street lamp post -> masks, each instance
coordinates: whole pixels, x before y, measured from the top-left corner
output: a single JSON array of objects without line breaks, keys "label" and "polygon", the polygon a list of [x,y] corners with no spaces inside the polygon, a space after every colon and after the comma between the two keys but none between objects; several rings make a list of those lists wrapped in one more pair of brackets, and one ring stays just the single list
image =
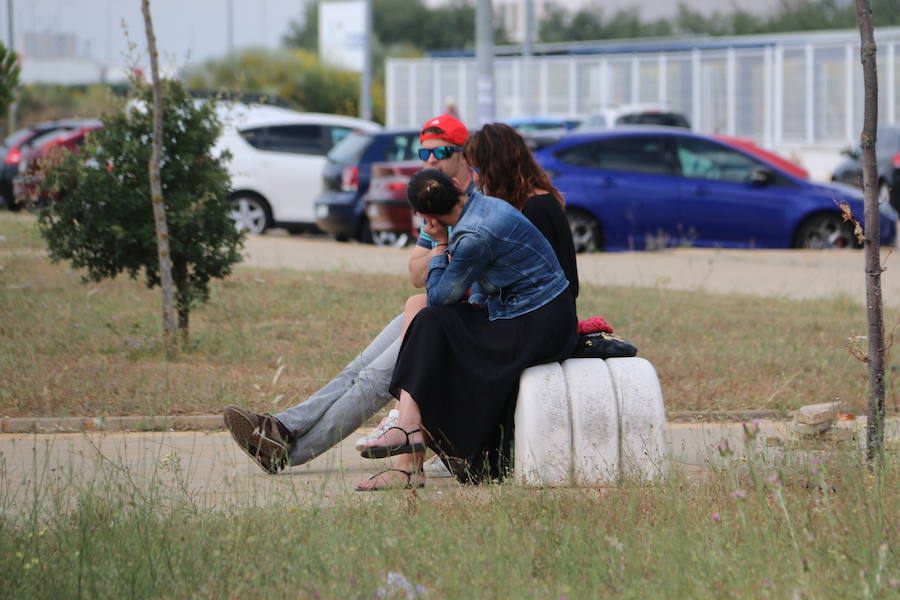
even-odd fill
[{"label": "street lamp post", "polygon": [[372,120],[372,100],[371,96],[373,63],[372,65],[373,24],[372,7],[373,0],[364,0],[363,47],[363,66],[360,84],[360,118],[368,120]]}]

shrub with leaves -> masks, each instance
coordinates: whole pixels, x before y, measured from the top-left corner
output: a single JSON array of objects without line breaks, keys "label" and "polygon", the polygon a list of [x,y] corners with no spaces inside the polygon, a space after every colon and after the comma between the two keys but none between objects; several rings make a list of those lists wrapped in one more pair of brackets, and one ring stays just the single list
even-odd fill
[{"label": "shrub with leaves", "polygon": [[[150,87],[141,85],[135,99],[122,111],[103,117],[103,128],[89,135],[80,153],[67,153],[48,168],[41,187],[50,200],[38,213],[38,228],[47,243],[52,261],[70,260],[73,268],[86,270],[85,280],[97,281],[127,272],[134,279],[143,274],[148,287],[159,286],[160,276],[148,171],[152,131]],[[242,238],[229,217],[230,178],[223,163],[229,156],[213,156],[212,148],[222,128],[213,103],[194,101],[178,81],[163,81],[164,100],[161,174],[181,334],[186,337],[191,307],[208,299],[210,279],[229,276],[233,265],[241,260]]]},{"label": "shrub with leaves", "polygon": [[15,51],[0,43],[0,117],[5,117],[8,109],[13,100],[14,92],[19,83],[20,70],[19,61],[19,56]]}]

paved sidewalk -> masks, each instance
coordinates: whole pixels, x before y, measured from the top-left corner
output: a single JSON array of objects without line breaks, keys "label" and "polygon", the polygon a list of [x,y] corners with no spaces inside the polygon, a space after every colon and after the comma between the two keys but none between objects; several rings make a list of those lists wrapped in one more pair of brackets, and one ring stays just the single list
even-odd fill
[{"label": "paved sidewalk", "polygon": [[[116,486],[117,490],[145,489],[154,484],[167,500],[188,500],[197,507],[243,507],[274,504],[281,506],[328,502],[338,497],[355,495],[361,499],[371,498],[375,494],[354,492],[354,485],[390,465],[389,460],[368,460],[361,458],[354,448],[356,437],[367,434],[371,429],[361,429],[324,455],[306,464],[273,476],[264,473],[237,447],[227,432],[89,432],[78,434],[0,434],[0,479],[6,487],[4,499],[7,512],[20,517],[27,514],[37,493],[45,502],[55,497],[77,497],[77,490],[91,487],[101,491],[104,485]],[[737,459],[744,449],[743,430],[740,423],[699,424],[671,423],[666,427],[669,453],[674,462],[692,474],[700,472],[712,462],[722,461],[714,447],[725,438],[735,450]],[[752,445],[767,453],[778,454],[786,448],[794,450],[787,422],[762,422],[760,433]],[[473,490],[450,479],[430,479],[423,493],[443,493],[455,490]],[[893,445],[900,436],[900,419],[890,419],[887,434]],[[795,448],[797,452],[828,450],[828,444],[816,443],[808,446]]]}]

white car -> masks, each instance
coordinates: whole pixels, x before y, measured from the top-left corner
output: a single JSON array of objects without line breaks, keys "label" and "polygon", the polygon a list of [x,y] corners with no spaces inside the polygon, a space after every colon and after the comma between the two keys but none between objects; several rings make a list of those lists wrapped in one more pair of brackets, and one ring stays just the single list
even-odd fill
[{"label": "white car", "polygon": [[335,143],[354,130],[370,132],[382,128],[374,122],[350,117],[316,113],[304,113],[268,105],[225,104],[220,107],[219,115],[223,123],[223,132],[216,144],[216,151],[228,150],[233,157],[227,164],[232,180],[232,217],[238,229],[258,234],[275,225],[294,231],[315,228],[314,201],[322,189],[322,172],[326,154]]},{"label": "white car", "polygon": [[622,106],[604,108],[592,111],[579,127],[579,129],[588,129],[607,128],[628,125],[656,125],[676,127],[691,129],[690,123],[684,114],[670,106],[657,104],[627,104]]}]

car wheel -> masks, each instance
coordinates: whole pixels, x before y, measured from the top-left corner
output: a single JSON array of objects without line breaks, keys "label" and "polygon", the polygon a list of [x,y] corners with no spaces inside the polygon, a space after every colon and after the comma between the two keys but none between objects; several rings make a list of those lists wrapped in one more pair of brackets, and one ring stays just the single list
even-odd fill
[{"label": "car wheel", "polygon": [[845,221],[836,213],[814,215],[800,226],[795,243],[795,247],[811,249],[836,249],[857,247],[851,224]]},{"label": "car wheel", "polygon": [[239,232],[245,231],[252,234],[259,234],[264,232],[271,224],[270,210],[268,204],[259,196],[246,193],[239,193],[231,198],[231,211],[229,215]]},{"label": "car wheel", "polygon": [[373,242],[372,232],[370,228],[368,219],[363,215],[357,230],[357,233],[355,237],[357,241],[367,244],[372,244]]},{"label": "car wheel", "polygon": [[372,231],[371,234],[373,243],[378,246],[400,248],[405,247],[409,242],[411,236],[407,233],[402,233],[386,231]]},{"label": "car wheel", "polygon": [[583,211],[575,209],[567,209],[566,214],[570,227],[576,253],[597,251],[602,249],[602,241],[599,223],[590,215]]}]

